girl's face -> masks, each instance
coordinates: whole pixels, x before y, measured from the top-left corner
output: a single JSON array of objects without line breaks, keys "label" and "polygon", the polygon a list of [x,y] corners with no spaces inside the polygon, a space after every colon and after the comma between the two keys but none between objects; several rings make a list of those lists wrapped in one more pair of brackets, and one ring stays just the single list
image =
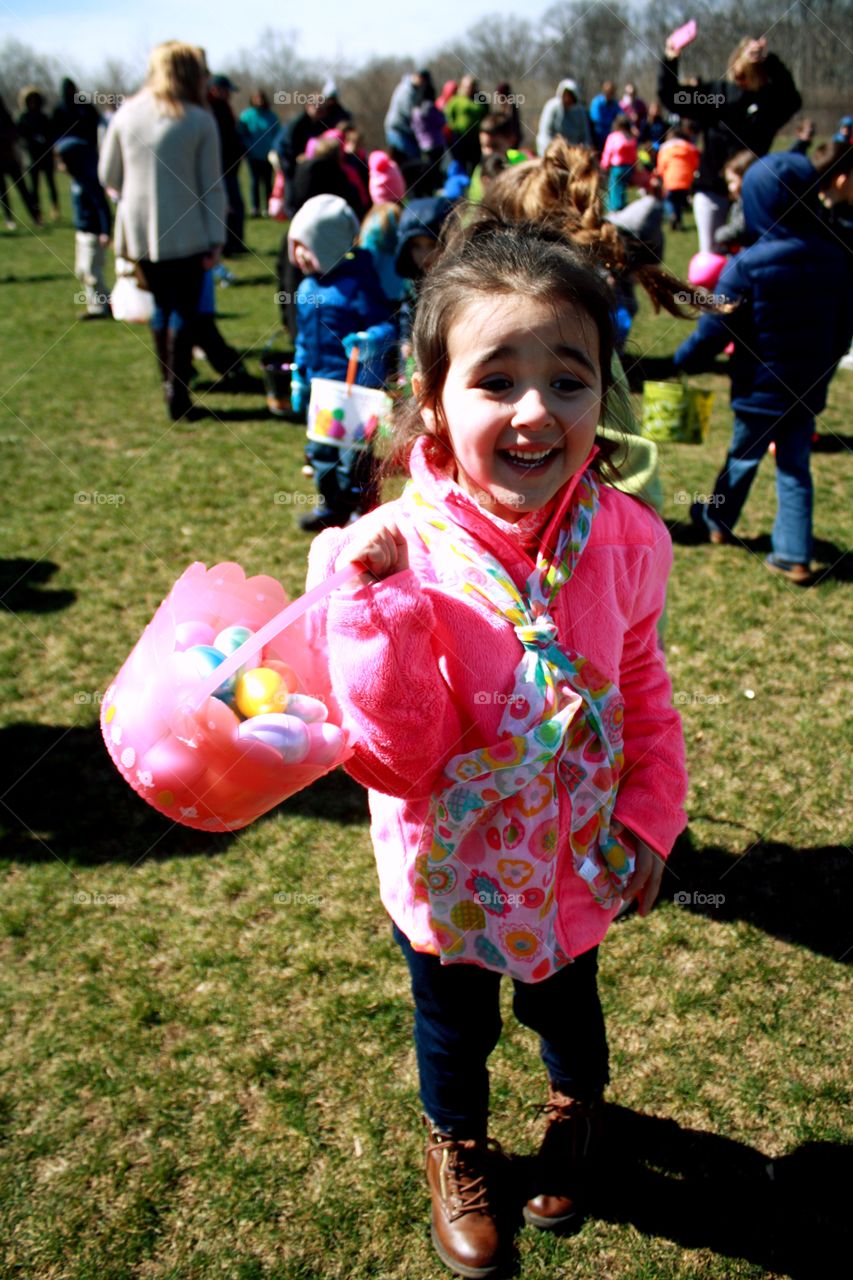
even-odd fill
[{"label": "girl's face", "polygon": [[[429,432],[448,438],[457,464],[457,481],[476,501],[506,520],[517,521],[524,513],[541,509],[582,466],[591,450],[602,411],[599,336],[591,317],[567,303],[559,306],[559,318],[549,303],[525,296],[478,297],[464,307],[450,327],[447,340],[449,365],[441,395],[441,414],[426,406],[421,413]],[[419,394],[417,374],[413,389]]]}]

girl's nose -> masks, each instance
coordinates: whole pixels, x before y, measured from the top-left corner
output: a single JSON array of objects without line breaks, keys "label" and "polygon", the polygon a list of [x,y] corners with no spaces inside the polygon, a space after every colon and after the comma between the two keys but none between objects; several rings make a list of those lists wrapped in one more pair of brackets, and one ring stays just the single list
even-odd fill
[{"label": "girl's nose", "polygon": [[511,425],[537,428],[547,426],[554,422],[554,417],[551,411],[547,397],[537,388],[531,386],[526,389],[521,397],[516,402]]}]

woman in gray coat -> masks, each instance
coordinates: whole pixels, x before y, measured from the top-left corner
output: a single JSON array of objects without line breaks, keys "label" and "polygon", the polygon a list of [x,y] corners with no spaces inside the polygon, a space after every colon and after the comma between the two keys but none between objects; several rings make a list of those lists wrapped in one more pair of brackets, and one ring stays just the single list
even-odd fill
[{"label": "woman in gray coat", "polygon": [[156,46],[151,55],[144,89],[119,108],[111,122],[102,146],[99,174],[103,186],[118,196],[115,230],[116,254],[134,261],[146,287],[154,294],[155,306],[151,323],[169,414],[176,421],[190,409],[189,382],[191,364],[193,323],[199,300],[204,270],[214,266],[225,238],[226,203],[216,125],[205,105],[207,70],[203,50],[175,41]]}]

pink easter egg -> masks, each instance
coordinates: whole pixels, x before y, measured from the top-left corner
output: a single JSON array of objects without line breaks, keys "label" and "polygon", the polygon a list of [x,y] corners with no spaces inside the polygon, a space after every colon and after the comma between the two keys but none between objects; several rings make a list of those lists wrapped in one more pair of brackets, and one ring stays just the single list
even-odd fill
[{"label": "pink easter egg", "polygon": [[346,741],[344,731],[336,725],[328,723],[313,723],[306,726],[310,742],[306,763],[318,765],[331,765],[335,763],[342,752]]},{"label": "pink easter egg", "polygon": [[213,626],[201,621],[189,621],[178,624],[175,630],[175,649],[182,651],[196,645],[212,645],[215,634]]},{"label": "pink easter egg", "polygon": [[344,439],[346,435],[345,427],[341,422],[334,420],[329,425],[327,431],[329,438],[334,439]]},{"label": "pink easter egg", "polygon": [[285,763],[295,764],[304,761],[309,752],[310,743],[308,726],[299,718],[279,713],[270,713],[251,717],[239,726],[238,735],[242,740],[251,739],[262,742],[272,747],[278,752]]},{"label": "pink easter egg", "polygon": [[140,763],[143,770],[150,772],[155,787],[161,791],[177,792],[194,791],[205,772],[206,766],[199,752],[188,747],[171,736],[166,736],[146,751]]}]

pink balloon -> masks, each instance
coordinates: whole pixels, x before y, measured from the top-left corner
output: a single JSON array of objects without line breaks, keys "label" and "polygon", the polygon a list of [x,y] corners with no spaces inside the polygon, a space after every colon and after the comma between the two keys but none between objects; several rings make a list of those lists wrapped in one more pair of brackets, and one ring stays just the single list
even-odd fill
[{"label": "pink balloon", "polygon": [[693,255],[688,268],[688,281],[695,286],[707,289],[713,289],[717,283],[727,260],[726,256],[705,251],[700,251]]}]

